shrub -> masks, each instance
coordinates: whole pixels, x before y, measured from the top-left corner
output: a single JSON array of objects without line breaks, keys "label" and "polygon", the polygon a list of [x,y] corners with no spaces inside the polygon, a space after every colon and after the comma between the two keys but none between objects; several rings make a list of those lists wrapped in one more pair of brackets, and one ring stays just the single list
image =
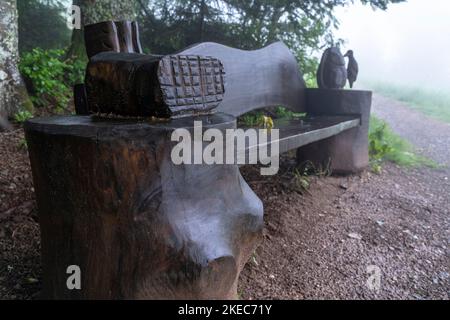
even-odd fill
[{"label": "shrub", "polygon": [[370,160],[373,171],[380,172],[382,162],[386,160],[391,161],[402,166],[414,166],[425,165],[433,167],[437,165],[432,160],[416,154],[413,146],[408,142],[393,132],[390,128],[387,123],[373,116],[370,118],[369,137],[369,152]]},{"label": "shrub", "polygon": [[15,121],[19,123],[22,123],[29,119],[33,117],[33,114],[31,112],[27,111],[18,111],[14,116]]},{"label": "shrub", "polygon": [[20,70],[26,81],[34,105],[38,107],[54,107],[56,112],[60,112],[66,109],[72,96],[72,87],[75,83],[82,82],[86,62],[79,60],[64,60],[65,51],[57,49],[45,50],[36,48],[31,51],[24,54],[21,59],[19,66]]}]

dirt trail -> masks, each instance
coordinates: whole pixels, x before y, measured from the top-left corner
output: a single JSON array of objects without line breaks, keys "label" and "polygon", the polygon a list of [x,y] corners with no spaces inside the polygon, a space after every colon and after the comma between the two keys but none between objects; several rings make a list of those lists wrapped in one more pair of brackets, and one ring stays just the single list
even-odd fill
[{"label": "dirt trail", "polygon": [[450,124],[439,121],[426,116],[403,103],[374,93],[372,107],[372,113],[384,120],[390,125],[395,132],[415,145],[420,153],[430,158],[443,165],[450,165]]},{"label": "dirt trail", "polygon": [[[252,263],[248,264],[243,276],[242,289],[245,298],[386,299],[450,299],[450,171],[447,166],[438,169],[420,168],[401,168],[392,164],[386,164],[380,176],[369,173],[346,178],[333,177],[318,179],[313,183],[308,195],[298,196],[282,188],[271,185],[253,186],[264,202],[266,211],[267,234]],[[375,94],[373,100],[373,113],[388,122],[395,132],[415,145],[420,153],[443,165],[450,164],[450,125],[427,117],[394,100]],[[381,272],[381,286],[379,291],[369,289],[366,283],[368,278],[367,269],[371,266],[379,267]],[[247,175],[248,180],[252,180],[251,175]]]}]

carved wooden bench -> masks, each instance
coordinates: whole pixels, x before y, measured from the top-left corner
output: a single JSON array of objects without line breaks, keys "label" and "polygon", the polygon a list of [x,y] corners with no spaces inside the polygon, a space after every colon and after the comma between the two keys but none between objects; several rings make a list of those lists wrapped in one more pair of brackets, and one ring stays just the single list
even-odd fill
[{"label": "carved wooden bench", "polygon": [[298,148],[297,156],[299,162],[310,160],[317,166],[331,165],[330,169],[335,173],[353,173],[363,170],[368,164],[368,129],[372,94],[370,91],[313,89],[307,88],[294,56],[281,41],[259,50],[247,51],[231,48],[215,43],[202,43],[183,50],[180,54],[200,54],[213,56],[219,59],[223,64],[227,79],[224,98],[216,110],[239,117],[249,111],[271,106],[283,106],[295,112],[307,112],[307,118],[300,120],[275,120],[275,128],[280,129],[280,153]]},{"label": "carved wooden bench", "polygon": [[[48,298],[79,299],[212,299],[235,298],[239,274],[261,237],[263,225],[263,204],[242,178],[237,165],[175,165],[170,158],[171,150],[175,143],[169,137],[177,127],[193,131],[193,120],[203,121],[203,130],[214,128],[223,132],[236,127],[236,117],[250,111],[264,107],[281,105],[297,112],[308,112],[306,119],[274,121],[280,132],[280,152],[296,149],[300,161],[308,159],[318,163],[331,160],[331,170],[346,173],[362,170],[368,163],[367,138],[371,93],[364,91],[306,89],[294,57],[283,43],[278,42],[260,50],[244,51],[213,43],[197,44],[177,54],[182,57],[209,56],[222,64],[225,75],[225,93],[216,101],[217,113],[196,115],[196,108],[187,107],[191,115],[165,121],[130,118],[110,118],[99,115],[84,115],[37,118],[26,122],[25,127],[38,205],[43,265],[44,296]],[[91,60],[120,59],[121,68],[129,66],[123,57],[114,56],[114,52],[124,52],[147,61],[152,59],[141,54],[136,24],[108,22],[104,25],[93,26],[93,39],[98,39],[97,28],[111,30],[103,33],[102,45],[90,46],[87,38],[88,52]],[[121,87],[116,91],[109,89],[110,101],[119,109],[132,103],[138,115],[144,110],[165,110],[176,114],[179,103],[166,103],[161,108],[136,102],[137,91],[122,80],[117,82]],[[96,104],[96,108],[110,108],[97,98],[105,93],[86,83],[75,88],[78,114],[94,111],[88,102]],[[77,265],[81,272],[81,289],[67,289],[67,267]],[[205,109],[210,92],[206,89],[198,95],[204,100],[199,108],[207,113],[213,109]],[[113,100],[125,85],[128,99],[117,103]],[[208,83],[207,75],[203,73],[203,82]],[[111,42],[103,41],[106,33]]]}]

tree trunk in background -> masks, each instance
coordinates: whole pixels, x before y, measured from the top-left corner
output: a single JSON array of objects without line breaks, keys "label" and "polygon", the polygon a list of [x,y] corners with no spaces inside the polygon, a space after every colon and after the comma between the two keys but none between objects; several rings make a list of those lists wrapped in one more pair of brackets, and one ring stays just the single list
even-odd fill
[{"label": "tree trunk in background", "polygon": [[199,31],[199,42],[203,42],[204,34],[204,25],[205,15],[207,8],[204,0],[202,0],[200,4],[200,12]]},{"label": "tree trunk in background", "polygon": [[[109,20],[136,20],[137,8],[136,0],[125,1],[109,0],[73,0],[73,5],[78,5],[81,10],[81,21],[82,29],[84,25],[96,23]],[[74,29],[72,36],[71,45],[68,52],[67,57],[72,58],[76,57],[80,58],[87,59],[84,45],[83,30]]]},{"label": "tree trunk in background", "polygon": [[0,117],[6,117],[11,116],[21,109],[31,111],[32,105],[27,93],[25,86],[18,69],[19,54],[18,51],[18,22],[17,5],[16,0],[1,0],[0,3]]}]

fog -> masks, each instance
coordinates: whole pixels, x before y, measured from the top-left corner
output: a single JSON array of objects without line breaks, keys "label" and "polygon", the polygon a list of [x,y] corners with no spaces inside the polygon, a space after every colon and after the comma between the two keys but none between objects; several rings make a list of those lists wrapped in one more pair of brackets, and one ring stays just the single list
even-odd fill
[{"label": "fog", "polygon": [[340,29],[334,34],[347,42],[341,50],[353,49],[360,66],[360,78],[364,79],[398,83],[450,91],[450,0],[409,0],[408,2],[390,5],[388,11],[374,10],[369,6],[363,6],[358,3],[352,6],[336,10],[337,16],[341,22]]},{"label": "fog", "polygon": [[[407,85],[450,91],[450,0],[410,0],[402,3],[389,5],[388,11],[374,10],[369,6],[363,6],[358,0],[352,5],[337,8],[335,12],[341,23],[339,29],[335,33],[336,37],[347,41],[341,50],[353,49],[360,66],[359,79],[366,80],[397,83]],[[72,0],[62,0],[68,8]]]}]

